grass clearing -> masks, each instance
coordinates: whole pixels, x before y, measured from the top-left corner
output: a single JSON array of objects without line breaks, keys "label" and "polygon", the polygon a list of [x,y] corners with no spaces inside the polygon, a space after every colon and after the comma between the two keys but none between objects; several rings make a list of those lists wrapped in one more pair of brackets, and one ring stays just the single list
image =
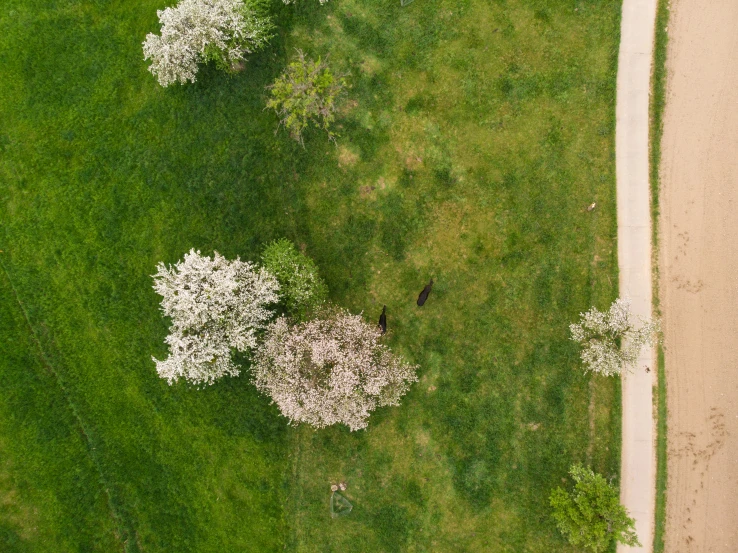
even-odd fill
[{"label": "grass clearing", "polygon": [[[52,444],[38,443],[7,415],[0,431],[0,487],[14,498],[5,549],[72,551],[292,551],[569,551],[550,518],[547,497],[577,460],[611,477],[619,473],[620,414],[618,382],[581,375],[576,346],[568,338],[568,324],[591,305],[606,307],[617,295],[614,151],[614,102],[620,2],[419,0],[402,9],[398,2],[342,0],[325,5],[273,6],[280,28],[270,48],[249,60],[243,73],[231,78],[206,67],[192,86],[161,89],[144,66],[139,42],[156,27],[157,2],[86,3],[8,0],[0,14],[0,134],[1,256],[44,351],[63,380],[67,396],[44,372],[3,280],[2,338],[14,351],[0,361],[3,379],[27,407],[27,426],[53,420],[62,436]],[[365,432],[290,428],[244,376],[201,390],[159,381],[150,355],[163,356],[166,329],[150,279],[158,261],[174,262],[192,247],[255,260],[266,243],[283,235],[314,257],[337,303],[374,319],[387,304],[390,345],[421,366],[420,379],[399,408],[380,409]],[[328,57],[336,70],[348,73],[352,87],[339,119],[337,148],[318,132],[307,133],[304,149],[276,129],[276,116],[264,109],[266,90],[297,49]],[[72,402],[85,426],[119,519],[107,513],[103,485],[64,401]],[[338,519],[329,518],[329,483],[346,479],[353,513]],[[80,469],[39,471],[26,462],[26,449]],[[427,305],[418,310],[414,299],[431,276],[436,283]],[[58,413],[32,401],[36,389],[57,400]]]},{"label": "grass clearing", "polygon": [[0,541],[4,551],[47,551],[47,544],[56,543],[59,551],[71,551],[95,543],[109,551],[121,550],[117,537],[124,532],[101,482],[95,454],[74,417],[49,365],[40,351],[6,276],[2,273],[0,282],[3,337],[0,347],[3,361],[3,376],[14,383],[0,399],[0,527]]}]

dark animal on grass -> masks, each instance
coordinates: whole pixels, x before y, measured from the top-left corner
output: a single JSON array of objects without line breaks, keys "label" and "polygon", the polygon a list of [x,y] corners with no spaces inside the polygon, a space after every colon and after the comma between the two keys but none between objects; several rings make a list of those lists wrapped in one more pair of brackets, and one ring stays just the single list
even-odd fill
[{"label": "dark animal on grass", "polygon": [[383,310],[380,316],[378,325],[381,331],[381,334],[385,334],[387,329],[386,316],[386,306],[387,305],[383,306]]},{"label": "dark animal on grass", "polygon": [[433,283],[433,280],[431,279],[428,285],[426,285],[420,294],[417,301],[417,306],[423,306],[427,299],[431,291]]}]

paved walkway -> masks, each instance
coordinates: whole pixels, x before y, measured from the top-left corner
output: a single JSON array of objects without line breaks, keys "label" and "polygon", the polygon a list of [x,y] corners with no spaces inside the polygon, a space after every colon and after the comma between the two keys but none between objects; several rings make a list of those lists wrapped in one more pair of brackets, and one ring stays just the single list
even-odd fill
[{"label": "paved walkway", "polygon": [[[616,131],[616,150],[618,249],[620,276],[620,296],[631,298],[633,315],[650,318],[652,311],[651,232],[649,170],[649,97],[657,0],[623,0],[617,84]],[[656,371],[646,372],[645,367],[653,367],[654,351],[644,348],[634,373],[623,377],[622,402],[623,413],[622,428],[621,499],[636,523],[636,531],[642,547],[618,546],[618,553],[638,551],[648,553],[652,552],[655,488],[655,432],[653,419],[652,392]]]}]

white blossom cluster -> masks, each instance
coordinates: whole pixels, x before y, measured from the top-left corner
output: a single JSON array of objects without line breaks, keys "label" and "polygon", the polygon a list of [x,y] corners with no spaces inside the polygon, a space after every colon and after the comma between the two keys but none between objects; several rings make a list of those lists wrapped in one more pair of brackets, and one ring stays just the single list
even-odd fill
[{"label": "white blossom cluster", "polygon": [[618,375],[628,368],[634,365],[643,346],[653,344],[655,335],[660,331],[659,321],[641,321],[640,328],[635,328],[630,311],[630,300],[619,298],[611,306],[607,312],[602,312],[593,307],[587,312],[581,314],[580,323],[570,325],[571,339],[582,345],[581,357],[586,369],[605,376]]},{"label": "white blossom cluster", "polygon": [[165,340],[171,353],[165,361],[155,360],[158,374],[171,384],[180,377],[194,384],[210,384],[224,375],[239,375],[239,369],[231,359],[231,348],[244,352],[257,346],[256,330],[264,327],[273,314],[265,305],[276,302],[279,286],[275,278],[263,269],[259,270],[252,264],[238,260],[229,261],[216,252],[212,259],[193,249],[179,262],[168,268],[162,263],[158,264],[153,287],[162,297],[161,306],[164,315],[172,318],[170,333]]},{"label": "white blossom cluster", "polygon": [[183,0],[175,7],[157,11],[161,25],[161,36],[149,32],[143,44],[144,60],[152,59],[149,69],[157,78],[159,83],[165,87],[175,82],[194,82],[197,71],[197,63],[206,61],[209,52],[216,51],[231,65],[243,59],[244,54],[252,52],[267,43],[271,26],[268,20],[258,16],[244,5],[243,0]]},{"label": "white blossom cluster", "polygon": [[352,431],[365,428],[371,411],[380,406],[399,405],[400,398],[407,392],[410,383],[416,381],[416,367],[405,362],[380,343],[378,330],[364,321],[362,317],[340,310],[324,317],[291,327],[285,318],[280,318],[268,327],[264,343],[257,352],[252,370],[256,387],[269,395],[284,415],[293,423],[305,422],[317,428],[342,423],[348,426]]},{"label": "white blossom cluster", "polygon": [[[288,4],[292,4],[296,2],[296,0],[283,0],[285,4],[290,5]],[[329,0],[319,0],[319,2],[322,6],[323,5]]]}]

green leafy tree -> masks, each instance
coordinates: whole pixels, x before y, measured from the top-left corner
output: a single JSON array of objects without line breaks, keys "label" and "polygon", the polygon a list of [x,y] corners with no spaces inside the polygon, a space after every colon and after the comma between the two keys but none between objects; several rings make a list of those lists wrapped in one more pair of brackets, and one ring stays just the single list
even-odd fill
[{"label": "green leafy tree", "polygon": [[286,239],[282,238],[268,245],[262,255],[262,264],[267,271],[276,278],[280,286],[279,294],[280,300],[284,307],[291,316],[298,320],[304,320],[310,315],[326,300],[328,291],[327,286],[320,276],[316,265],[314,261],[296,249],[293,243]]},{"label": "green leafy tree", "polygon": [[290,64],[282,75],[269,87],[271,95],[266,107],[274,109],[280,118],[280,124],[285,126],[292,137],[303,145],[303,133],[310,123],[326,131],[332,141],[336,136],[330,128],[335,118],[336,103],[346,85],[345,79],[341,76],[333,74],[324,61],[319,58],[315,61],[308,60],[302,51],[297,50],[298,59]]},{"label": "green leafy tree", "polygon": [[550,504],[553,509],[553,515],[559,529],[568,539],[572,545],[585,547],[594,553],[599,553],[607,549],[613,539],[628,546],[640,546],[634,527],[635,522],[620,503],[618,489],[607,481],[603,476],[579,465],[573,465],[569,472],[575,483],[573,491],[568,492],[559,487],[553,490],[550,496]]}]

